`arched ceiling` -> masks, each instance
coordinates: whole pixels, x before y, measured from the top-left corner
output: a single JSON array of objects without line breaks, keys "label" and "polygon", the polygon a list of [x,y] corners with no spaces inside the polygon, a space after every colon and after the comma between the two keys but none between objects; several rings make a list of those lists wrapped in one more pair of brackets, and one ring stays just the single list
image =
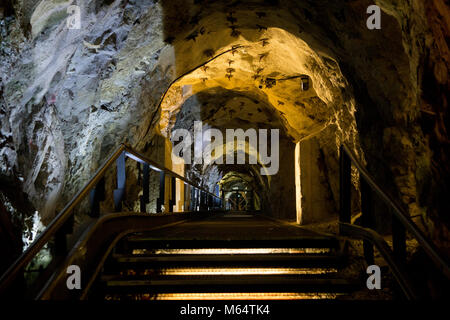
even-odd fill
[{"label": "arched ceiling", "polygon": [[[186,24],[177,26],[172,19],[165,20],[169,25],[165,26],[166,42],[170,42],[171,48],[161,53],[162,69],[170,69],[178,76],[161,98],[157,130],[168,139],[174,129],[183,128],[191,131],[195,120],[204,122],[204,128],[216,128],[224,130],[230,128],[275,128],[280,129],[281,135],[295,142],[319,133],[328,126],[340,122],[336,128],[346,128],[345,135],[356,136],[353,100],[349,99],[351,92],[335,61],[323,53],[316,52],[302,39],[302,35],[290,12],[283,10],[278,10],[271,19],[265,20],[263,13],[256,14],[247,8],[241,10],[225,9],[226,16],[216,8],[204,17],[199,16],[194,25]],[[211,168],[204,167],[198,172],[198,176],[203,176]],[[170,10],[163,4],[165,16],[170,15]],[[302,77],[307,79],[307,87],[303,90]],[[336,133],[330,130],[332,139],[336,139]],[[215,181],[209,180],[206,184],[213,185]],[[176,64],[164,65],[168,60]],[[176,31],[177,37],[169,36]],[[199,167],[191,167],[195,171]],[[179,6],[174,11],[179,12]],[[212,175],[216,180],[218,175]]]},{"label": "arched ceiling", "polygon": [[[216,31],[214,37],[205,35],[201,43],[185,42],[174,44],[174,50],[191,64],[197,51],[201,51],[204,62],[192,71],[178,79],[167,92],[161,104],[161,116],[159,124],[161,132],[166,134],[171,128],[171,124],[185,101],[194,95],[201,101],[203,92],[212,92],[216,98],[209,98],[210,104],[216,104],[211,110],[209,116],[219,119],[246,117],[247,122],[259,123],[280,122],[289,136],[295,141],[317,132],[336,120],[338,109],[343,107],[340,89],[344,87],[345,82],[335,62],[329,58],[326,65],[313,50],[300,38],[282,29],[275,28],[259,31],[255,28],[243,29],[236,37],[232,37],[226,47],[221,47],[216,50],[206,48],[217,38],[224,40],[230,38],[228,26]],[[229,96],[231,91],[236,96],[246,96],[253,101],[267,105],[275,115],[274,119],[260,119],[251,104],[244,101],[235,101],[237,105],[228,109],[222,108],[224,99]],[[307,76],[309,87],[307,91],[302,90],[301,76]],[[176,59],[177,63],[181,63],[181,70],[185,69],[184,59]],[[185,51],[183,47],[190,47],[192,51]]]},{"label": "arched ceiling", "polygon": [[258,195],[264,190],[259,186],[257,181],[255,181],[254,177],[248,173],[244,173],[235,171],[230,171],[222,177],[222,178],[218,183],[222,191],[227,192],[233,191],[233,188],[237,188],[241,191],[245,190],[252,191],[256,191]]},{"label": "arched ceiling", "polygon": [[[192,130],[194,121],[201,121],[210,127],[221,129],[232,128],[241,128],[245,130],[251,128],[282,129],[284,134],[284,128],[282,118],[272,109],[271,105],[252,96],[250,92],[230,90],[220,87],[209,88],[187,98],[181,106],[176,112],[171,113],[170,124],[167,128],[172,130],[180,128]],[[164,100],[164,105],[169,106],[169,102]],[[164,132],[167,137],[168,132]]]},{"label": "arched ceiling", "polygon": [[[30,39],[19,40],[23,45],[22,56],[6,61],[13,68],[5,88],[4,101],[14,109],[7,115],[10,128],[5,127],[12,138],[7,157],[8,168],[14,166],[24,179],[25,188],[40,209],[44,203],[63,203],[82,186],[102,160],[118,142],[126,142],[159,162],[164,144],[155,140],[171,131],[181,107],[189,97],[202,101],[201,95],[216,90],[218,100],[226,101],[225,109],[203,116],[218,125],[228,126],[267,122],[266,115],[273,114],[271,125],[282,126],[291,140],[297,141],[325,131],[326,154],[335,155],[341,142],[346,141],[360,156],[359,138],[365,139],[365,152],[383,157],[402,173],[396,182],[409,197],[415,186],[413,141],[402,142],[412,132],[420,130],[414,122],[420,113],[417,102],[422,71],[417,69],[423,48],[432,46],[427,41],[416,42],[411,30],[416,34],[424,28],[422,1],[415,4],[377,0],[382,9],[383,31],[369,31],[366,26],[366,8],[374,1],[366,0],[339,1],[331,0],[267,0],[233,1],[185,0],[91,2],[82,4],[83,29],[67,31],[65,17],[69,2],[21,0],[17,6],[21,26],[31,25]],[[397,157],[399,148],[388,149],[382,139],[393,139],[404,148],[404,156]],[[308,75],[311,80],[310,91],[299,90],[299,75]],[[385,172],[377,167],[380,162],[376,156],[371,164],[373,172]],[[255,107],[252,101],[258,101],[268,112],[254,112]],[[241,102],[252,111],[241,112]],[[212,100],[204,110],[212,109]],[[429,157],[425,151],[417,157]],[[55,211],[47,206],[50,213]]]}]

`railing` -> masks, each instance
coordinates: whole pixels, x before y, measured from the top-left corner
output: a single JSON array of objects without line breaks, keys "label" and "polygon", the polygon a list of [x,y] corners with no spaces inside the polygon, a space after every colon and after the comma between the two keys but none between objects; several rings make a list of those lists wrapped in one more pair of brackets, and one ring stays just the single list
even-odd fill
[{"label": "railing", "polygon": [[[161,213],[166,197],[165,190],[166,176],[171,178],[170,184],[169,207],[167,211],[171,212],[177,199],[176,186],[176,178],[190,187],[184,189],[184,208],[190,209],[184,211],[208,211],[222,208],[222,199],[216,195],[204,189],[176,173],[159,165],[125,144],[121,144],[107,159],[86,184],[57,215],[46,228],[0,278],[0,296],[7,294],[12,285],[23,275],[25,269],[51,241],[53,246],[52,250],[55,257],[63,258],[68,252],[67,235],[73,233],[74,217],[74,210],[89,194],[90,210],[89,217],[96,218],[100,217],[100,202],[105,200],[105,173],[116,164],[117,188],[113,191],[114,211],[118,212],[122,211],[122,203],[125,199],[126,177],[126,159],[130,158],[143,165],[142,173],[142,184],[143,194],[140,198],[140,211],[145,212],[146,204],[150,203],[150,193],[149,180],[150,169],[159,172],[159,197],[157,198],[156,211]],[[59,261],[55,258],[54,265]],[[185,191],[190,189],[190,193]]]},{"label": "railing", "polygon": [[[449,265],[441,256],[438,250],[430,240],[428,240],[414,222],[410,219],[408,214],[397,205],[375,182],[350,149],[343,144],[340,149],[340,234],[352,237],[360,238],[364,239],[363,249],[365,258],[369,265],[374,263],[374,251],[373,246],[375,245],[390,267],[397,282],[405,295],[409,299],[417,299],[419,295],[405,271],[406,261],[406,231],[416,238],[419,244],[440,272],[450,280],[450,272]],[[390,208],[393,216],[392,223],[392,237],[393,249],[392,251],[382,237],[372,230],[374,227],[374,217],[372,201],[372,197],[373,193],[377,194],[380,199]],[[351,167],[352,163],[360,173],[361,209],[362,214],[361,219],[363,227],[359,227],[351,224]]]}]

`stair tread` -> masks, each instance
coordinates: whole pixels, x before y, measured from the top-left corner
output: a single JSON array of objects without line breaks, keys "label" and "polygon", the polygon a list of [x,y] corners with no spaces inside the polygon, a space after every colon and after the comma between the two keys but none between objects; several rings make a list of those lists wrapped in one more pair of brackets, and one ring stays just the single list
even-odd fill
[{"label": "stair tread", "polygon": [[135,236],[124,238],[124,242],[136,248],[140,248],[144,247],[149,248],[325,248],[334,249],[338,247],[339,243],[336,238],[319,236],[300,239],[291,239],[287,238],[279,239],[262,240],[244,239],[231,239],[227,240],[205,239],[163,239]]},{"label": "stair tread", "polygon": [[316,260],[323,261],[338,260],[344,257],[340,255],[310,254],[208,254],[176,255],[163,255],[159,254],[155,255],[138,255],[118,254],[114,254],[112,258],[120,262],[142,262],[140,263],[159,261],[192,261],[196,262],[207,261],[224,261],[228,262],[233,261],[284,261],[288,262],[293,261],[312,261]]},{"label": "stair tread", "polygon": [[243,279],[251,281],[258,281],[268,279],[272,281],[303,280],[331,280],[341,279],[346,280],[341,277],[338,272],[329,272],[331,273],[315,274],[258,274],[243,274],[239,275],[235,274],[196,274],[192,275],[174,274],[159,274],[155,273],[149,274],[137,274],[133,275],[127,274],[122,275],[118,274],[110,274],[104,273],[100,278],[102,282],[127,281],[133,282],[134,281],[151,281],[168,280],[172,281],[201,280],[209,281],[222,280],[233,281],[239,279]]},{"label": "stair tread", "polygon": [[282,276],[212,276],[185,276],[187,277],[177,276],[175,277],[164,277],[153,279],[139,278],[141,279],[114,279],[106,280],[108,285],[134,286],[138,286],[142,285],[146,286],[161,285],[180,286],[189,285],[202,285],[209,284],[213,285],[230,284],[274,284],[297,285],[350,285],[361,284],[357,281],[350,281],[346,279],[338,278],[314,278],[310,279]]},{"label": "stair tread", "polygon": [[104,297],[107,300],[180,300],[191,300],[195,301],[200,299],[205,300],[283,300],[287,301],[292,300],[319,299],[324,300],[345,299],[351,292],[318,292],[311,291],[301,292],[291,291],[253,292],[244,291],[234,292],[230,291],[224,292],[190,292],[192,293],[180,292],[165,293],[159,292],[127,293],[113,293],[105,294]]},{"label": "stair tread", "polygon": [[118,280],[105,282],[103,289],[104,294],[119,293],[175,293],[222,292],[280,292],[315,293],[319,292],[336,293],[350,293],[361,289],[361,283],[340,279],[248,279],[240,277],[239,279],[188,279],[181,281],[179,279],[151,280],[122,281]]}]

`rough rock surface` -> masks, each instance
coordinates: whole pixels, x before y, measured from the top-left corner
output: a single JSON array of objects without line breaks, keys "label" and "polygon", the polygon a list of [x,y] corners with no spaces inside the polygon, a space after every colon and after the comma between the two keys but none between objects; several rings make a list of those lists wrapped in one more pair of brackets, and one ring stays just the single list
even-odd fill
[{"label": "rough rock surface", "polygon": [[[337,172],[337,148],[342,141],[348,143],[365,162],[377,181],[390,191],[441,245],[448,238],[449,204],[442,200],[450,190],[449,112],[448,107],[450,57],[447,41],[450,15],[448,5],[444,0],[422,1],[375,1],[383,9],[381,30],[367,30],[365,22],[369,0],[348,1],[344,7],[337,1],[254,1],[246,3],[222,1],[84,1],[81,5],[82,29],[69,31],[66,26],[68,1],[45,0],[18,0],[7,2],[1,22],[0,68],[0,175],[23,179],[23,188],[45,222],[86,182],[108,153],[121,142],[127,142],[162,163],[167,161],[159,156],[166,144],[157,141],[172,129],[180,109],[187,100],[217,87],[265,104],[275,113],[274,124],[280,121],[290,141],[295,142],[314,136],[319,138],[330,177]],[[307,74],[311,81],[311,90],[306,94],[299,89],[299,79],[283,79]],[[330,190],[336,195],[336,178],[330,178]],[[255,121],[251,111],[245,121]]]}]

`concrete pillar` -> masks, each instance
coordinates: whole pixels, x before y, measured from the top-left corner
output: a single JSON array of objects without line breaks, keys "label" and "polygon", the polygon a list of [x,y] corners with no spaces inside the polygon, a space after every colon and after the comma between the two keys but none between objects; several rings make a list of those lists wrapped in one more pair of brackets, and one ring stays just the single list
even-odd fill
[{"label": "concrete pillar", "polygon": [[298,224],[302,224],[302,203],[301,205],[302,199],[301,186],[300,165],[300,148],[301,142],[297,142],[295,148],[295,173],[296,203],[296,221]]},{"label": "concrete pillar", "polygon": [[176,181],[176,204],[174,210],[176,212],[180,212],[184,211],[184,195],[185,195],[184,191],[185,185],[183,181],[178,179]]},{"label": "concrete pillar", "polygon": [[323,158],[317,138],[314,137],[300,142],[296,145],[295,155],[296,163],[296,197],[297,223],[304,224],[327,220],[335,214],[334,209],[333,200],[327,176],[325,170],[325,162]]}]

